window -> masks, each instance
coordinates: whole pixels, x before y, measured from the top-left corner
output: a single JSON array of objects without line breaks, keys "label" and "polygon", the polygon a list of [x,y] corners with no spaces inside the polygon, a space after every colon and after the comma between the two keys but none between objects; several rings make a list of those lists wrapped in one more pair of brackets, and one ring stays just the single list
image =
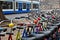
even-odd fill
[{"label": "window", "polygon": [[12,2],[4,1],[0,1],[0,3],[3,9],[12,9],[13,7],[12,6]]},{"label": "window", "polygon": [[36,9],[38,9],[39,4],[38,6],[38,4],[33,4],[33,8]]},{"label": "window", "polygon": [[16,1],[16,9],[18,9],[18,3]]},{"label": "window", "polygon": [[29,9],[31,9],[31,4],[29,4]]},{"label": "window", "polygon": [[23,3],[23,9],[26,9],[26,3]]},{"label": "window", "polygon": [[27,8],[31,9],[31,4],[27,4]]}]

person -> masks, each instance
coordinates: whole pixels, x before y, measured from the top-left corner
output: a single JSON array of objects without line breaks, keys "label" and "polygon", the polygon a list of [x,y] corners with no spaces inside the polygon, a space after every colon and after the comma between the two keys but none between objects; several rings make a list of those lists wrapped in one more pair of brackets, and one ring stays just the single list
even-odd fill
[{"label": "person", "polygon": [[56,33],[57,39],[58,40],[60,40],[60,27]]}]

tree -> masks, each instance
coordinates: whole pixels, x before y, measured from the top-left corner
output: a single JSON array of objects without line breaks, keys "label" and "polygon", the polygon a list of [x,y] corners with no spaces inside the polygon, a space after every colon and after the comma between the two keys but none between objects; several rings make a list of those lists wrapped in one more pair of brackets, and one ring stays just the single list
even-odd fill
[{"label": "tree", "polygon": [[2,6],[0,6],[0,21],[2,20],[6,20],[8,19],[4,17],[6,16],[4,16],[2,10]]}]

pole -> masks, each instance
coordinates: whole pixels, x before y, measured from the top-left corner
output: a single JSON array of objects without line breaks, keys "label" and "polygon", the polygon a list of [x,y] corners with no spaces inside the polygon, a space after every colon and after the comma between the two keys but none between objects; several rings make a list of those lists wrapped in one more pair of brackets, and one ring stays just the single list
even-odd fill
[{"label": "pole", "polygon": [[39,1],[39,15],[41,10],[40,8],[40,4],[41,6],[40,1],[40,0]]},{"label": "pole", "polygon": [[33,4],[32,0],[31,1],[31,15],[33,11]]},{"label": "pole", "polygon": [[17,1],[13,0],[13,10],[15,14],[16,5],[16,2]]}]

